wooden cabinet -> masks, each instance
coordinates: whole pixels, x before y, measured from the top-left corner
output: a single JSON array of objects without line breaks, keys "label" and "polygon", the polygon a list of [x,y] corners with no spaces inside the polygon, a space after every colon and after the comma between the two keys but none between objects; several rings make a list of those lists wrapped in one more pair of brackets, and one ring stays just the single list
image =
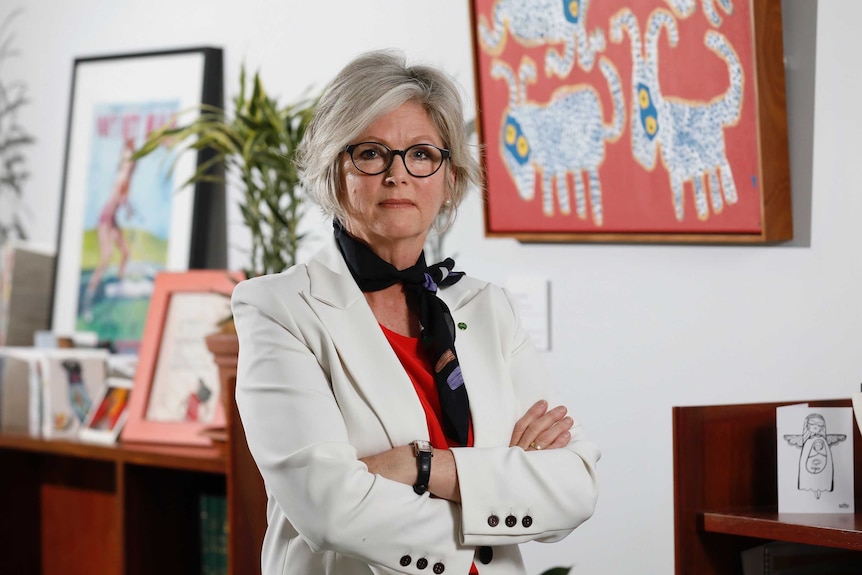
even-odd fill
[{"label": "wooden cabinet", "polygon": [[[862,550],[862,513],[857,502],[857,514],[777,514],[776,407],[800,402],[734,405],[673,408],[675,565],[677,575],[728,575],[740,573],[739,552],[769,540],[777,540],[857,550]],[[861,493],[862,475],[862,442],[858,429],[854,426],[855,493]],[[850,400],[807,401],[812,406],[850,406]]]},{"label": "wooden cabinet", "polygon": [[235,336],[217,336],[209,345],[215,354],[227,403],[227,442],[208,448],[129,443],[105,446],[62,440],[46,440],[0,433],[0,574],[84,575],[101,574],[122,575],[193,575],[201,572],[199,501],[202,494],[226,495],[228,510],[228,571],[230,575],[254,575],[260,573],[260,547],[266,525],[265,511],[266,501],[262,480],[249,454],[234,403],[237,346]]},{"label": "wooden cabinet", "polygon": [[0,554],[3,573],[58,574],[112,573],[130,575],[157,573],[161,575],[200,573],[199,498],[203,493],[225,494],[226,460],[223,449],[137,445],[97,446],[74,441],[44,440],[12,435],[0,435]]}]

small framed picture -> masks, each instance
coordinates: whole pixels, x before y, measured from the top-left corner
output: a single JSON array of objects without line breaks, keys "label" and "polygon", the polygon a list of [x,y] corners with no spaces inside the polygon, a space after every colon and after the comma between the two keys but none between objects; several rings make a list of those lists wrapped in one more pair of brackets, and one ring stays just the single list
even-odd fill
[{"label": "small framed picture", "polygon": [[39,371],[42,383],[42,437],[52,439],[73,438],[77,437],[97,395],[104,385],[106,377],[107,350],[93,349],[58,348],[41,350],[39,361]]},{"label": "small framed picture", "polygon": [[108,377],[100,393],[95,399],[79,433],[79,438],[84,441],[90,441],[100,443],[115,443],[126,420],[129,396],[132,388],[132,380],[118,377]]},{"label": "small framed picture", "polygon": [[132,441],[197,445],[211,445],[212,441],[205,432],[210,428],[224,426],[224,412],[217,365],[206,345],[205,337],[217,331],[220,323],[230,316],[230,296],[236,283],[244,277],[241,273],[221,270],[195,270],[186,272],[162,272],[157,275],[143,336],[129,407],[128,419],[121,433],[122,441]]}]

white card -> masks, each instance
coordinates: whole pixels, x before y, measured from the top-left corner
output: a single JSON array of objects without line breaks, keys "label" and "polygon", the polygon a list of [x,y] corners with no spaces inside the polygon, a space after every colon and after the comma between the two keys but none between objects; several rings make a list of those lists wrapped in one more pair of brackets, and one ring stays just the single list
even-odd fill
[{"label": "white card", "polygon": [[550,282],[544,277],[520,276],[507,279],[505,286],[515,300],[523,329],[529,334],[537,350],[544,351],[550,350],[550,327],[549,323],[550,311]]},{"label": "white card", "polygon": [[778,513],[854,513],[853,420],[852,407],[810,407],[806,404],[779,407],[776,411],[777,433]]}]

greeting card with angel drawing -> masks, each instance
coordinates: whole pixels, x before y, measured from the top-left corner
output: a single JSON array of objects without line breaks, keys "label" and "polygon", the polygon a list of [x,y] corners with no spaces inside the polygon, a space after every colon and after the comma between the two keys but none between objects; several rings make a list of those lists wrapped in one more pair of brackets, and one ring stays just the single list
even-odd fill
[{"label": "greeting card with angel drawing", "polygon": [[806,404],[777,407],[777,456],[779,513],[854,513],[853,423],[851,408],[835,407],[810,407]]}]

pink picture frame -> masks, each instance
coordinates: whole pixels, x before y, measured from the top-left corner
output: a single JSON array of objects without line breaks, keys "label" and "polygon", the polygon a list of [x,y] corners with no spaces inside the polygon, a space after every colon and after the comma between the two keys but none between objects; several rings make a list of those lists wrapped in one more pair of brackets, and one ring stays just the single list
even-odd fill
[{"label": "pink picture frame", "polygon": [[128,411],[128,418],[121,434],[122,441],[161,443],[208,446],[213,444],[207,430],[225,426],[224,402],[221,394],[217,367],[214,359],[206,346],[205,337],[217,331],[219,323],[230,316],[230,296],[236,283],[244,278],[243,273],[221,270],[195,270],[186,272],[162,272],[157,275],[145,326]]}]

